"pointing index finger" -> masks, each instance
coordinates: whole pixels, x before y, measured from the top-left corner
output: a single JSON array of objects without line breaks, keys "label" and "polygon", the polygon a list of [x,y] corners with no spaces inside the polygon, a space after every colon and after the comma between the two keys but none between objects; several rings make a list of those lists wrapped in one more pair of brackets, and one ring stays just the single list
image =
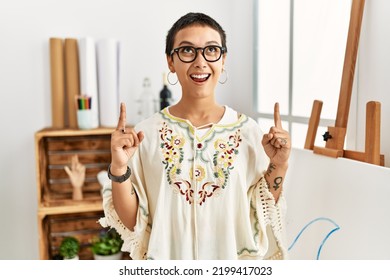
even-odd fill
[{"label": "pointing index finger", "polygon": [[120,114],[117,126],[117,130],[124,130],[126,126],[126,107],[124,103],[122,102],[121,101],[120,108]]},{"label": "pointing index finger", "polygon": [[279,107],[279,103],[277,103],[279,102],[275,103],[274,110],[274,119],[275,127],[280,128],[282,128],[282,126],[280,114]]}]

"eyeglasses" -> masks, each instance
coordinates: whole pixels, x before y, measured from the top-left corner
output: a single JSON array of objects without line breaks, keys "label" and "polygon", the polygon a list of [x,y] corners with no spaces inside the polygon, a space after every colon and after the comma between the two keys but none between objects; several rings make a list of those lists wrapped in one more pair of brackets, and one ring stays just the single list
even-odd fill
[{"label": "eyeglasses", "polygon": [[174,53],[177,53],[178,56],[181,61],[185,63],[190,63],[196,60],[198,53],[199,49],[201,51],[202,55],[206,61],[211,62],[217,62],[226,51],[226,48],[219,46],[215,45],[211,45],[203,48],[197,48],[190,46],[184,46],[176,48],[171,51],[170,55],[173,56]]}]

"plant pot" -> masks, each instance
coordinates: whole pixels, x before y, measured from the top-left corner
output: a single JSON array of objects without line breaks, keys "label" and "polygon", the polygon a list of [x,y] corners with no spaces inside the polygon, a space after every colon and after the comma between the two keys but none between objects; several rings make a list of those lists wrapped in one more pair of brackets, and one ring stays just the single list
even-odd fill
[{"label": "plant pot", "polygon": [[123,254],[122,252],[118,252],[118,253],[111,255],[100,255],[94,254],[94,259],[97,260],[121,260],[122,258],[122,254]]},{"label": "plant pot", "polygon": [[63,260],[79,260],[79,256],[77,255],[71,258],[63,258]]}]

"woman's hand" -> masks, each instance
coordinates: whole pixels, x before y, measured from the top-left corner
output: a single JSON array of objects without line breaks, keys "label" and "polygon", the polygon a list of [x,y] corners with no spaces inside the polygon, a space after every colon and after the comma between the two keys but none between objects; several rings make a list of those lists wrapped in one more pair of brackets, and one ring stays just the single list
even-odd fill
[{"label": "woman's hand", "polygon": [[274,113],[274,120],[275,126],[271,127],[268,134],[264,134],[262,141],[262,144],[267,155],[270,159],[271,162],[277,165],[283,165],[287,164],[291,149],[291,141],[290,136],[288,132],[282,128],[282,126],[279,109],[279,104],[275,102]]},{"label": "woman's hand", "polygon": [[124,103],[121,103],[120,110],[120,114],[116,130],[112,133],[111,138],[111,157],[112,155],[110,171],[114,176],[119,176],[125,173],[127,169],[127,165],[129,160],[134,154],[139,145],[144,138],[144,134],[141,132],[136,133],[133,128],[126,128],[126,108]]}]

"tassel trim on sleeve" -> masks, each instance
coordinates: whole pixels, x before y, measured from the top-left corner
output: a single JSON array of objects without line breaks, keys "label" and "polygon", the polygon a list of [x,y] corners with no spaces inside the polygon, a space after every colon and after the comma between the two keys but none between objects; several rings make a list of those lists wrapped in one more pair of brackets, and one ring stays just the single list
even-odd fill
[{"label": "tassel trim on sleeve", "polygon": [[[257,241],[260,248],[261,248],[260,253],[264,253],[265,259],[287,259],[287,252],[284,240],[284,231],[285,227],[284,223],[285,209],[285,200],[282,192],[277,203],[275,203],[274,197],[270,191],[268,184],[264,177],[262,177],[254,187],[253,191],[251,194],[251,203],[254,208],[255,223],[258,223],[256,227],[260,232],[257,236]],[[276,243],[277,248],[270,248],[271,246],[270,238],[274,238]],[[269,235],[267,232],[267,227],[270,227]],[[261,251],[265,249],[267,252]],[[274,236],[269,236],[270,234]]]},{"label": "tassel trim on sleeve", "polygon": [[130,253],[130,257],[135,260],[143,260],[147,258],[147,250],[149,241],[150,233],[150,227],[148,224],[148,215],[144,208],[140,206],[137,214],[137,222],[133,232],[125,226],[121,221],[119,217],[114,208],[111,189],[111,184],[105,187],[103,193],[103,201],[104,217],[100,218],[98,222],[104,227],[109,227],[114,228],[120,235],[124,242],[121,249],[122,251]]}]

